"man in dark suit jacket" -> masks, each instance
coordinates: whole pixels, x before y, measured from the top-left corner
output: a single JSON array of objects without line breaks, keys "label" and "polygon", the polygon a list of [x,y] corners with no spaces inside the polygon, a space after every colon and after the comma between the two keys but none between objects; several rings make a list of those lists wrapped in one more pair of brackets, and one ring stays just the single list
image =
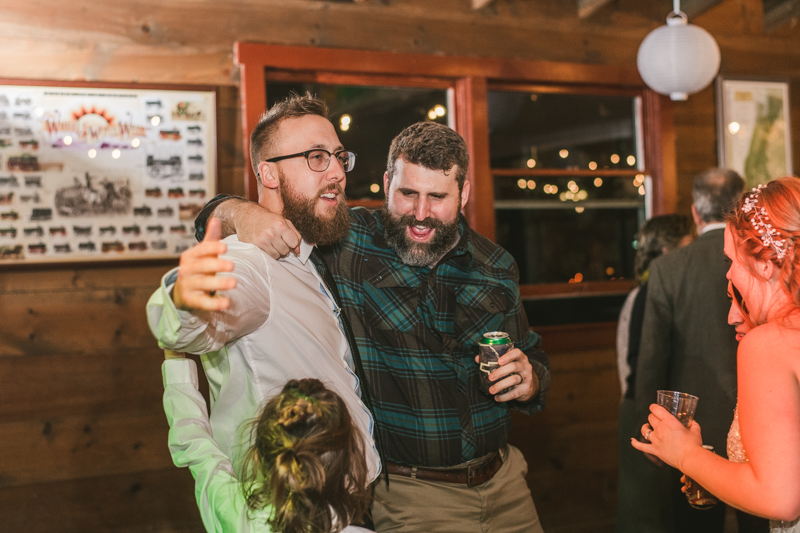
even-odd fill
[{"label": "man in dark suit jacket", "polygon": [[[664,389],[688,393],[700,397],[695,417],[701,427],[704,443],[712,445],[716,453],[725,457],[727,436],[737,399],[736,362],[737,345],[734,328],[726,323],[730,303],[727,296],[726,273],[729,265],[723,253],[724,219],[743,191],[744,183],[739,175],[730,170],[712,169],[698,176],[694,181],[692,213],[699,236],[693,243],[664,255],[651,263],[636,382],[636,410],[642,424],[647,421],[649,405],[656,402],[656,391]],[[673,501],[674,532],[722,533],[726,506],[720,503],[712,510],[696,510],[689,506],[680,488],[680,471],[674,471],[675,482],[664,497]],[[768,524],[760,521],[754,528],[743,523],[739,532],[768,530]]]}]

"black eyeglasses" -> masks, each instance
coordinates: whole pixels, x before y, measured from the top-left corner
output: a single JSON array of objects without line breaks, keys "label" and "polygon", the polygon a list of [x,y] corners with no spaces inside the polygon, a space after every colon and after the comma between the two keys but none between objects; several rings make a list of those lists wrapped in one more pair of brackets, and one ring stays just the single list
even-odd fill
[{"label": "black eyeglasses", "polygon": [[345,172],[349,172],[354,168],[355,162],[356,154],[352,152],[343,150],[333,153],[323,149],[315,149],[299,153],[276,157],[264,161],[269,162],[276,162],[287,159],[299,157],[305,157],[309,168],[314,171],[321,172],[327,170],[330,164],[331,156],[336,157],[342,166]]}]

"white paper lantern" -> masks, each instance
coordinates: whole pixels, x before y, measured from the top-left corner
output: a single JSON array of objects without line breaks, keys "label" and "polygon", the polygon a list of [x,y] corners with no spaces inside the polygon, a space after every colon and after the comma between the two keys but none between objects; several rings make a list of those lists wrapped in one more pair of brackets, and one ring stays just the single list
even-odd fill
[{"label": "white paper lantern", "polygon": [[637,67],[642,78],[649,87],[660,94],[668,94],[672,100],[686,100],[688,96],[707,87],[718,73],[720,62],[720,50],[715,40],[705,29],[689,24],[686,15],[678,10],[668,16],[666,26],[661,26],[648,34],[640,46],[637,57]]}]

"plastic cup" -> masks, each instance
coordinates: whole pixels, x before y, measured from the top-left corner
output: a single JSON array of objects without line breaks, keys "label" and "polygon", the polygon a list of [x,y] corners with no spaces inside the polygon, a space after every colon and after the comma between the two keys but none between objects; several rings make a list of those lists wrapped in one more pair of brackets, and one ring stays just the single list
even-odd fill
[{"label": "plastic cup", "polygon": [[668,411],[674,416],[687,428],[695,416],[698,401],[698,397],[689,394],[676,391],[660,390],[657,393],[657,403]]}]

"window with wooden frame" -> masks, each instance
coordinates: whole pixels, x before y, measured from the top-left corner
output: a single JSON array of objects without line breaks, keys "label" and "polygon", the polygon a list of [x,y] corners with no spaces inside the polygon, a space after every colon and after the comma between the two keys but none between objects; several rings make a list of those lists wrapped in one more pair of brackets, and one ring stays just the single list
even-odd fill
[{"label": "window with wooden frame", "polygon": [[265,75],[267,108],[293,94],[311,93],[325,100],[329,108],[330,118],[343,145],[357,155],[355,167],[347,175],[346,193],[349,205],[379,208],[383,201],[383,175],[386,169],[388,148],[394,136],[407,126],[420,121],[434,121],[455,127],[452,121],[453,84],[450,80],[430,78],[410,80],[404,77],[372,76],[323,75],[281,71],[267,71]]},{"label": "window with wooden frame", "polygon": [[[434,120],[451,125],[466,141],[472,157],[468,177],[472,184],[465,215],[473,228],[508,249],[520,265],[521,289],[532,324],[544,324],[614,320],[623,296],[633,287],[633,243],[637,229],[646,216],[675,211],[676,177],[670,102],[645,87],[634,67],[605,66],[479,58],[449,57],[243,43],[236,43],[236,59],[241,71],[242,121],[245,142],[263,110],[292,92],[310,91],[327,100],[332,112],[331,119],[345,147],[358,154],[356,168],[348,178],[347,192],[351,204],[378,208],[383,200],[382,179],[390,140],[404,127],[420,120]],[[246,161],[246,194],[256,199],[255,177]]]}]

